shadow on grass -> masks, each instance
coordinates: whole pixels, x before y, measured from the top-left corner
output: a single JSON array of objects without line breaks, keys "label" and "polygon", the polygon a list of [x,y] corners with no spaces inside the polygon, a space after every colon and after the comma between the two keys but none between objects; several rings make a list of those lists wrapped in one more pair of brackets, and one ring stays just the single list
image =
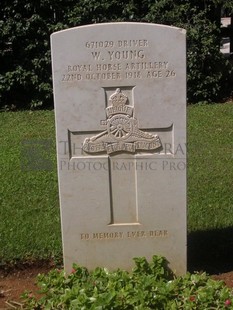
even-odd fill
[{"label": "shadow on grass", "polygon": [[209,274],[216,274],[228,272],[233,270],[233,227],[229,227],[229,228],[213,230],[192,232],[188,234],[188,271],[192,272],[197,271],[205,271]]}]

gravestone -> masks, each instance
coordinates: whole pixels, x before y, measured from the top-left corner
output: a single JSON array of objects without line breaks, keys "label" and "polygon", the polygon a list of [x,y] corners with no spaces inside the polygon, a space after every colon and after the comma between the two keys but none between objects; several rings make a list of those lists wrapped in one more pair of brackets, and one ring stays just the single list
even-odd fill
[{"label": "gravestone", "polygon": [[139,23],[110,23],[78,27],[54,33],[51,38],[54,94],[56,122],[59,188],[61,212],[63,247],[65,269],[69,272],[74,262],[92,269],[98,266],[111,269],[122,268],[129,270],[133,267],[132,257],[145,256],[149,261],[155,254],[165,256],[174,272],[182,275],[186,270],[186,93],[185,30],[162,25]]}]

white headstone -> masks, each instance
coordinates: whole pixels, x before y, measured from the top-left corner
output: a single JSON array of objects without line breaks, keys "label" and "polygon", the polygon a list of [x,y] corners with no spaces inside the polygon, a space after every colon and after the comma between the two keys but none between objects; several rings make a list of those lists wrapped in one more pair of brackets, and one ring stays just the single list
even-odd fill
[{"label": "white headstone", "polygon": [[66,271],[70,271],[74,262],[92,269],[98,266],[111,269],[122,268],[129,270],[133,265],[132,257],[144,256],[149,259],[155,254],[165,256],[170,263],[170,267],[178,274],[186,272],[186,91],[186,69],[185,30],[168,26],[140,23],[110,23],[77,27],[52,34],[52,59],[57,138],[58,167],[64,261]]}]

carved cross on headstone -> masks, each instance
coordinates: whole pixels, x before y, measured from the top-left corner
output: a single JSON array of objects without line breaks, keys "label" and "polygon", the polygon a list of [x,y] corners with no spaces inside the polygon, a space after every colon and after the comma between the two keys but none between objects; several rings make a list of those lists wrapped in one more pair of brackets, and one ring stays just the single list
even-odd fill
[{"label": "carved cross on headstone", "polygon": [[[110,95],[106,100],[106,120],[100,122],[106,128],[102,131],[97,131],[89,132],[88,135],[95,134],[91,137],[85,138],[83,142],[82,149],[83,153],[91,155],[97,158],[99,154],[107,154],[108,162],[110,203],[111,217],[108,225],[137,224],[141,223],[138,216],[137,181],[138,158],[140,158],[140,154],[152,154],[162,149],[162,142],[158,135],[139,129],[138,125],[138,121],[135,117],[133,104],[129,105],[129,99],[120,88],[116,88],[115,92]],[[149,130],[156,133],[156,128]],[[162,131],[164,128],[160,128]]]}]

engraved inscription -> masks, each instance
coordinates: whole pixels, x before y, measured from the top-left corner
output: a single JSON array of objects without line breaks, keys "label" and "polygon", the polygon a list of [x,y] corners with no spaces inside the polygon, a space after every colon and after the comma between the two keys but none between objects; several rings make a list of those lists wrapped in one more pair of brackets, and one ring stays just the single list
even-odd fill
[{"label": "engraved inscription", "polygon": [[70,72],[71,70],[71,72],[75,71],[76,73],[76,71],[81,72],[87,72],[92,71],[92,66],[90,65],[72,65],[74,66],[69,65],[68,68],[68,72]]},{"label": "engraved inscription", "polygon": [[138,39],[140,40],[118,40],[117,42],[117,46],[120,47],[126,47],[124,48],[133,47],[148,47],[149,45],[149,44],[148,40],[142,39]]},{"label": "engraved inscription", "polygon": [[149,45],[149,44],[148,40],[142,39],[138,39],[140,40],[118,40],[117,42],[111,41],[90,41],[86,42],[85,46],[89,49],[113,48],[117,47],[121,48],[122,47],[126,48],[133,47],[148,47]]},{"label": "engraved inscription", "polygon": [[160,138],[156,135],[151,134],[143,131],[138,128],[138,123],[137,119],[133,117],[134,108],[132,106],[126,105],[128,100],[127,96],[121,92],[120,88],[117,88],[115,92],[110,96],[109,100],[110,106],[106,108],[107,121],[101,124],[106,124],[106,130],[97,135],[90,138],[86,138],[83,144],[82,148],[84,152],[89,153],[107,152],[109,154],[121,151],[127,152],[134,153],[138,150],[155,150],[161,147],[161,143]]},{"label": "engraved inscription", "polygon": [[124,64],[120,63],[104,64],[98,63],[95,65],[67,65],[67,73],[62,75],[62,82],[70,82],[86,80],[120,80],[124,78],[129,79],[140,79],[163,78],[172,78],[176,77],[176,72],[173,70],[168,70],[170,64],[166,61],[162,62],[131,62]]},{"label": "engraved inscription", "polygon": [[153,59],[149,56],[148,49],[150,46],[150,42],[146,39],[139,39],[129,40],[119,40],[113,41],[109,40],[101,41],[92,41],[84,43],[84,46],[87,50],[90,56],[90,63],[68,64],[66,71],[61,77],[62,82],[78,82],[92,80],[101,81],[107,80],[140,79],[169,79],[177,77],[174,67],[167,60]]},{"label": "engraved inscription", "polygon": [[121,232],[123,231],[117,232],[102,232],[82,233],[80,235],[80,239],[83,240],[114,240],[127,239],[148,238],[159,238],[168,237],[168,231],[166,230],[151,230],[147,231],[141,230],[136,230],[138,231],[133,231]]},{"label": "engraved inscription", "polygon": [[91,41],[91,42],[89,41],[87,42],[86,42],[85,46],[88,48],[92,49],[95,48],[106,48],[110,47],[110,48],[114,47],[114,41],[96,41],[98,42]]},{"label": "engraved inscription", "polygon": [[103,73],[98,73],[86,74],[85,77],[86,80],[120,80],[122,77],[120,73],[118,72],[109,72],[105,73],[105,72]]},{"label": "engraved inscription", "polygon": [[122,68],[121,63],[117,63],[115,64],[96,64],[96,70],[99,71],[116,71],[118,70],[119,72]]},{"label": "engraved inscription", "polygon": [[109,60],[111,61],[118,60],[132,60],[143,59],[145,58],[145,54],[143,50],[125,50],[121,51],[108,51]]}]

